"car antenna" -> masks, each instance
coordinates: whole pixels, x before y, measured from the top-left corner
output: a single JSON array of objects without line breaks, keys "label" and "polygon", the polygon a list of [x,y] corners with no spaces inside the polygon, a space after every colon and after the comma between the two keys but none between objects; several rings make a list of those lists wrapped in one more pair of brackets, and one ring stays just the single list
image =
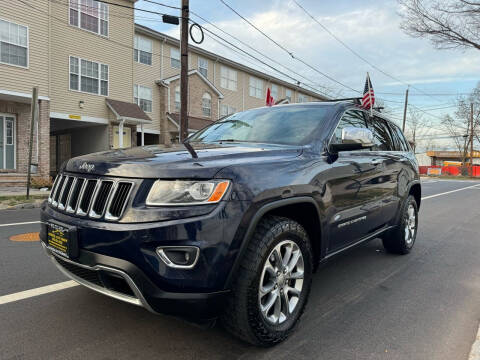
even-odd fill
[{"label": "car antenna", "polygon": [[186,140],[182,143],[184,146],[188,151],[192,157],[192,158],[197,159],[198,157],[197,153],[196,152],[192,146],[191,146],[187,140]]}]

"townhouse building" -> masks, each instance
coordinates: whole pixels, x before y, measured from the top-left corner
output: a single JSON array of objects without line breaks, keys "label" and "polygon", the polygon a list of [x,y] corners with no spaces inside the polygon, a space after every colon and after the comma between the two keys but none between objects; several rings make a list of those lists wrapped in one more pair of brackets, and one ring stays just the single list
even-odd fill
[{"label": "townhouse building", "polygon": [[[180,58],[179,41],[172,37],[135,23],[133,9],[136,0],[109,0],[109,4],[91,0],[14,0],[0,3],[0,184],[24,184],[27,170],[32,87],[39,86],[39,106],[38,121],[34,126],[33,159],[35,176],[45,178],[56,172],[64,161],[72,157],[103,150],[123,148],[145,144],[168,144],[178,141],[180,100]],[[270,88],[275,101],[300,102],[325,99],[320,95],[195,46],[189,46],[189,131],[193,132],[228,114],[265,105],[265,91]]]}]

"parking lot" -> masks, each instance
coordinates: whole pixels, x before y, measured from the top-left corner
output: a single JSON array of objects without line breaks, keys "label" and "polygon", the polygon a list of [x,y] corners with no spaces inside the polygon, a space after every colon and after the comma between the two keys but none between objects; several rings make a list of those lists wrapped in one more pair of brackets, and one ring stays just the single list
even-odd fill
[{"label": "parking lot", "polygon": [[[358,247],[322,266],[314,277],[312,292],[306,311],[295,333],[285,342],[275,347],[266,349],[249,346],[233,338],[218,325],[211,329],[204,329],[174,318],[153,315],[145,310],[101,295],[79,286],[72,286],[43,253],[38,241],[10,241],[12,235],[39,231],[38,209],[0,211],[0,359],[234,359],[425,359],[466,360],[477,333],[480,317],[480,182],[432,180],[424,180],[417,244],[409,256],[386,255],[379,239]],[[16,300],[11,295],[57,283],[66,288],[39,295],[34,290]]]}]

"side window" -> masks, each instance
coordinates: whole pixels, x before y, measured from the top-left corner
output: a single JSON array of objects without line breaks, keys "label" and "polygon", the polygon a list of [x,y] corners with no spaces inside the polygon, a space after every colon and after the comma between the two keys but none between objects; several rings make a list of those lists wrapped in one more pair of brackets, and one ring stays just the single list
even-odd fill
[{"label": "side window", "polygon": [[394,142],[396,151],[402,151],[404,152],[409,151],[406,141],[403,134],[397,126],[391,123],[389,123],[389,127],[390,127]]},{"label": "side window", "polygon": [[337,144],[341,143],[342,137],[342,132],[343,128],[348,127],[352,127],[365,128],[367,127],[364,116],[362,112],[357,110],[347,110],[343,115],[339,122],[337,126],[332,137],[331,144]]},{"label": "side window", "polygon": [[368,119],[368,128],[373,131],[374,137],[374,145],[372,149],[374,151],[395,151],[395,147],[390,130],[385,120],[375,116]]},{"label": "side window", "polygon": [[402,145],[402,149],[407,152],[411,151],[409,144],[406,138],[405,137],[404,133],[402,132],[398,126],[395,126],[395,130],[397,133],[401,141]]}]

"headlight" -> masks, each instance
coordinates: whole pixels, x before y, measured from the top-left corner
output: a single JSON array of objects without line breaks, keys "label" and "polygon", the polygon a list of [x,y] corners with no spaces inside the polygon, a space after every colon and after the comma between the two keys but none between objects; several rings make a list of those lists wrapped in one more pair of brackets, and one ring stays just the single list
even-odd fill
[{"label": "headlight", "polygon": [[221,200],[229,187],[230,181],[226,180],[193,181],[167,180],[157,180],[153,185],[148,195],[146,202],[147,205],[156,206],[194,205],[217,203]]}]

